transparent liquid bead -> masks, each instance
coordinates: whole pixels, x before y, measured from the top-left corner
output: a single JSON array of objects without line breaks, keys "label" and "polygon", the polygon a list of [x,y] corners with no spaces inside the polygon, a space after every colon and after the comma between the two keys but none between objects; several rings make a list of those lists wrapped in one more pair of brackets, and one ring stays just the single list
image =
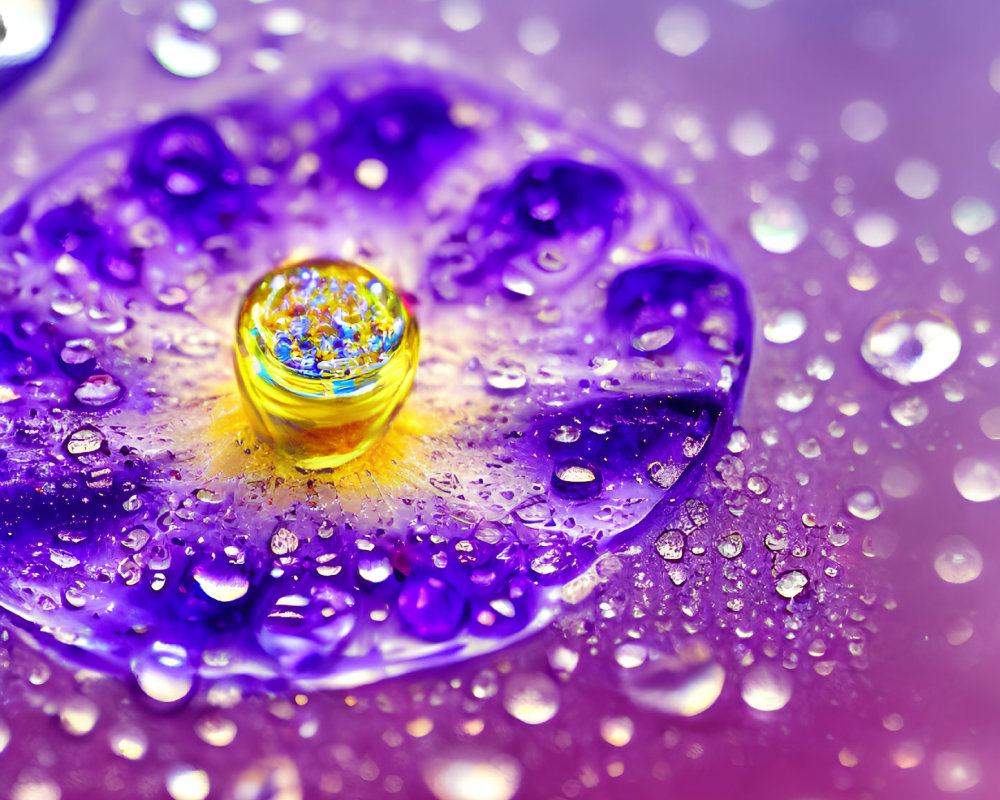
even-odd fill
[{"label": "transparent liquid bead", "polygon": [[877,319],[865,332],[861,349],[862,357],[871,367],[884,376],[902,385],[925,382],[935,379],[955,363],[961,351],[962,341],[955,324],[945,315],[929,310],[909,309],[888,312]]}]

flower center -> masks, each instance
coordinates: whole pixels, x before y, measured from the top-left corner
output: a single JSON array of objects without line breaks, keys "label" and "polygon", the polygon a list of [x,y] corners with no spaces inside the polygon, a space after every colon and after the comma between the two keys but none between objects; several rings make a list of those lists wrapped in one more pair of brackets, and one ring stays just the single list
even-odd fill
[{"label": "flower center", "polygon": [[289,455],[301,469],[331,469],[356,457],[382,438],[409,391],[416,371],[419,342],[417,323],[387,281],[365,267],[348,262],[316,259],[285,265],[266,275],[249,290],[239,316],[235,352],[236,375],[245,408],[258,438]]}]

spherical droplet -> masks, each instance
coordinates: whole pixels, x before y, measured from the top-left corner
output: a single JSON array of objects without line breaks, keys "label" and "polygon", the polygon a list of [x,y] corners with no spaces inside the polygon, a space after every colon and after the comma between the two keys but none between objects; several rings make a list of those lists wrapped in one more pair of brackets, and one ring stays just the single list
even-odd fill
[{"label": "spherical droplet", "polygon": [[874,248],[884,247],[892,242],[898,234],[898,223],[891,217],[882,213],[870,213],[859,217],[854,224],[854,232],[856,237],[861,244]]},{"label": "spherical droplet", "polygon": [[873,141],[883,134],[887,126],[888,120],[885,112],[879,104],[869,100],[857,100],[847,105],[841,115],[841,126],[845,133],[853,140],[864,143]]},{"label": "spherical droplet", "polygon": [[940,177],[937,168],[930,162],[924,159],[913,158],[902,161],[897,168],[895,175],[895,181],[897,186],[903,194],[914,199],[925,199],[931,197],[936,191],[939,185]]},{"label": "spherical droplet", "polygon": [[787,198],[774,197],[768,199],[750,214],[750,231],[756,241],[768,252],[784,254],[794,251],[804,240],[809,229],[807,219],[800,206],[794,201]]},{"label": "spherical droplet", "polygon": [[654,31],[655,39],[662,49],[671,54],[682,57],[690,56],[701,48],[708,41],[710,33],[708,16],[699,8],[688,5],[677,5],[668,9],[660,16]]},{"label": "spherical droplet", "polygon": [[934,782],[939,789],[946,792],[961,792],[969,790],[978,784],[981,778],[981,769],[979,760],[971,754],[947,751],[938,755],[933,764],[933,774]]},{"label": "spherical droplet", "polygon": [[571,499],[582,499],[592,497],[600,493],[603,483],[602,475],[597,467],[590,462],[580,459],[568,459],[557,464],[552,474],[552,486],[558,494]]},{"label": "spherical droplet", "polygon": [[800,571],[796,570],[791,570],[778,576],[775,584],[775,588],[778,594],[786,598],[791,599],[798,596],[805,588],[808,583],[808,579],[806,575]]},{"label": "spherical droplet", "polygon": [[996,213],[992,205],[982,198],[966,196],[959,199],[952,208],[951,216],[954,226],[963,233],[970,236],[981,233],[993,227],[997,221]]},{"label": "spherical droplet", "polygon": [[207,773],[203,770],[184,765],[180,765],[169,769],[166,780],[166,788],[172,800],[205,800],[208,796],[210,789],[210,783]]},{"label": "spherical droplet", "polygon": [[948,537],[940,543],[934,562],[934,568],[939,577],[947,583],[956,584],[968,583],[978,578],[982,571],[984,562],[981,554],[974,544],[964,537],[955,535]]},{"label": "spherical droplet", "polygon": [[934,311],[913,309],[888,312],[877,319],[865,332],[861,350],[864,360],[882,375],[903,385],[933,380],[955,363],[961,351],[961,338],[954,323],[944,315]]},{"label": "spherical droplet", "polygon": [[769,120],[761,114],[754,112],[750,112],[737,117],[730,126],[728,132],[728,141],[733,150],[749,157],[760,155],[770,149],[774,141],[774,133],[773,128]]},{"label": "spherical droplet", "polygon": [[853,490],[846,497],[845,504],[849,513],[862,520],[870,521],[879,517],[882,512],[882,505],[877,493],[871,489],[862,487]]},{"label": "spherical droplet", "polygon": [[183,30],[173,23],[164,22],[154,27],[149,39],[149,48],[159,64],[172,74],[186,78],[200,78],[215,72],[221,64],[221,54],[217,46],[200,34],[194,34]]},{"label": "spherical droplet", "polygon": [[792,689],[792,683],[786,671],[774,665],[763,663],[751,668],[744,678],[741,687],[741,697],[749,707],[759,711],[776,711],[784,708],[791,699]]},{"label": "spherical droplet", "polygon": [[552,719],[558,710],[560,698],[558,687],[551,679],[541,673],[515,673],[509,677],[505,686],[503,704],[508,713],[515,718],[527,724],[540,725]]},{"label": "spherical droplet", "polygon": [[424,781],[437,800],[511,800],[519,788],[522,774],[521,764],[509,756],[495,756],[491,758],[434,758],[429,761],[423,773]]},{"label": "spherical droplet", "polygon": [[890,403],[889,408],[892,418],[900,425],[904,427],[916,426],[925,421],[929,413],[928,405],[921,397],[914,395],[909,395],[894,398]]},{"label": "spherical droplet", "polygon": [[773,343],[780,344],[790,343],[799,339],[806,330],[807,322],[805,315],[800,311],[793,309],[769,311],[764,314],[763,327],[763,333],[766,340]]},{"label": "spherical droplet", "polygon": [[555,22],[545,17],[529,17],[522,21],[518,28],[517,36],[519,42],[525,51],[534,55],[544,55],[556,47],[560,39],[560,31]]},{"label": "spherical droplet", "polygon": [[235,352],[237,380],[245,410],[258,438],[280,450],[304,470],[331,469],[352,459],[380,442],[409,392],[415,375],[420,341],[417,325],[403,302],[385,279],[363,266],[346,262],[314,259],[283,266],[262,277],[247,293],[238,321]]},{"label": "spherical droplet", "polygon": [[439,11],[441,18],[445,25],[457,32],[463,32],[471,30],[481,23],[483,16],[482,7],[474,0],[442,0]]},{"label": "spherical droplet", "polygon": [[972,502],[987,502],[1000,497],[1000,469],[994,462],[974,457],[968,457],[959,461],[954,468],[953,475],[954,484],[961,495],[966,499]]}]

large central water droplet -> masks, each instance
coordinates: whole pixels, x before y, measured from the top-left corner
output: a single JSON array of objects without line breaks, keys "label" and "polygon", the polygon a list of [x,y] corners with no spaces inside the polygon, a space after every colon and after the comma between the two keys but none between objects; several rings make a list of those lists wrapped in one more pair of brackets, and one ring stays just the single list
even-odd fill
[{"label": "large central water droplet", "polygon": [[236,374],[244,404],[258,437],[290,455],[303,470],[333,468],[357,456],[381,439],[409,391],[416,371],[419,340],[417,324],[388,282],[365,267],[342,261],[310,260],[281,267],[265,276],[249,290],[239,318],[235,354]]},{"label": "large central water droplet", "polygon": [[889,312],[878,318],[865,332],[861,352],[865,361],[884,376],[904,385],[929,381],[939,376],[957,360],[961,350],[961,338],[954,324],[948,317],[933,311],[912,309]]}]

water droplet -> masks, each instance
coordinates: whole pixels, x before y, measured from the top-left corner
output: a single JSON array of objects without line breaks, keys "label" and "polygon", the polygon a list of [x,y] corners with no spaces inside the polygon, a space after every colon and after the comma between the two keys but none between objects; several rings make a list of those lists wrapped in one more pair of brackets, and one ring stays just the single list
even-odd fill
[{"label": "water droplet", "polygon": [[897,168],[895,175],[895,181],[897,186],[903,194],[914,199],[925,199],[931,197],[936,191],[939,185],[940,177],[937,168],[930,162],[924,159],[913,158],[902,161]]},{"label": "water droplet", "polygon": [[992,205],[982,198],[966,196],[959,199],[952,208],[951,216],[954,226],[964,234],[972,236],[983,232],[993,227],[996,222],[996,213]]},{"label": "water droplet", "polygon": [[358,557],[358,573],[361,578],[373,584],[384,582],[392,575],[393,569],[388,555],[380,549],[376,549],[369,552],[363,553]]},{"label": "water droplet", "polygon": [[98,706],[91,700],[85,697],[77,696],[69,699],[62,706],[59,713],[60,722],[65,730],[72,735],[81,736],[90,732],[96,725],[99,714]]},{"label": "water droplet", "polygon": [[741,687],[741,696],[745,703],[752,708],[759,711],[776,711],[784,708],[791,699],[792,689],[791,681],[786,671],[773,665],[764,663],[753,667],[744,678]]},{"label": "water droplet", "polygon": [[934,762],[933,769],[934,782],[939,789],[946,792],[960,792],[969,790],[980,782],[981,774],[981,768],[978,759],[970,754],[947,751],[938,755]]},{"label": "water droplet", "polygon": [[768,252],[783,254],[792,252],[803,242],[808,231],[808,222],[800,206],[794,201],[787,198],[774,197],[768,199],[750,214],[750,231],[755,240]]},{"label": "water droplet", "polygon": [[847,510],[854,516],[863,520],[870,521],[879,517],[882,512],[881,502],[876,492],[868,488],[858,488],[848,494],[845,502]]},{"label": "water droplet", "polygon": [[277,529],[273,534],[269,542],[270,549],[273,554],[279,556],[285,556],[296,551],[299,546],[299,539],[293,532],[286,528],[282,527]]},{"label": "water droplet", "polygon": [[972,502],[987,502],[1000,497],[1000,468],[993,462],[973,457],[963,458],[955,467],[953,474],[954,484],[961,495],[966,499]]},{"label": "water droplet", "polygon": [[210,790],[210,782],[206,772],[186,765],[178,765],[168,771],[166,779],[166,788],[172,800],[206,800]]},{"label": "water droplet", "polygon": [[683,533],[679,530],[671,529],[660,534],[656,540],[654,545],[660,557],[666,560],[679,560],[683,557],[684,545]]},{"label": "water droplet", "polygon": [[477,758],[463,759],[450,758],[446,759],[435,758],[430,761],[423,773],[426,784],[437,800],[510,800],[517,791],[520,785],[522,772],[520,764],[509,756],[496,756],[488,759]]},{"label": "water droplet", "polygon": [[180,29],[173,23],[164,22],[154,27],[149,40],[149,48],[156,59],[171,74],[187,78],[201,78],[217,70],[221,63],[221,53],[216,46],[201,35]]},{"label": "water droplet", "polygon": [[763,333],[766,340],[773,343],[782,344],[790,343],[799,339],[806,330],[807,322],[805,315],[800,311],[793,309],[767,311],[763,316]]},{"label": "water droplet", "polygon": [[783,597],[790,599],[798,596],[804,589],[808,583],[808,579],[805,574],[797,570],[791,570],[778,576],[775,586],[777,593]]},{"label": "water droplet", "polygon": [[749,157],[760,155],[769,150],[773,144],[774,138],[773,128],[769,120],[761,114],[754,112],[750,112],[737,117],[730,126],[728,132],[728,141],[733,150]]},{"label": "water droplet", "polygon": [[845,133],[853,140],[864,143],[873,141],[883,134],[887,126],[887,115],[880,105],[870,100],[858,100],[852,102],[845,107],[841,115],[841,126]]},{"label": "water droplet", "polygon": [[743,551],[744,544],[741,536],[738,532],[734,532],[719,540],[717,547],[719,553],[725,558],[730,559],[738,557]]},{"label": "water droplet", "polygon": [[859,217],[854,224],[854,233],[859,242],[868,247],[877,248],[883,247],[891,243],[898,235],[898,223],[891,217],[882,213],[870,213]]},{"label": "water droplet", "polygon": [[925,421],[929,413],[928,405],[921,397],[914,395],[895,397],[890,403],[889,408],[892,417],[900,426],[909,427],[915,426]]},{"label": "water droplet", "polygon": [[525,51],[534,55],[543,55],[549,52],[557,46],[560,40],[560,31],[556,23],[546,17],[529,17],[522,21],[518,28],[517,36],[519,42]]},{"label": "water droplet", "polygon": [[950,536],[940,543],[934,562],[934,568],[939,577],[947,583],[956,584],[968,583],[979,577],[983,568],[983,558],[979,551],[972,542],[962,536]]},{"label": "water droplet", "polygon": [[776,398],[777,407],[790,413],[799,413],[807,408],[812,404],[815,394],[813,386],[809,383],[804,381],[799,381],[782,388]]},{"label": "water droplet", "polygon": [[578,426],[570,425],[561,425],[552,429],[550,433],[550,438],[553,442],[562,443],[572,443],[578,441],[581,435],[581,431]]},{"label": "water droplet", "polygon": [[710,30],[708,17],[702,10],[694,6],[678,5],[668,9],[660,16],[654,31],[655,38],[660,47],[667,52],[680,57],[690,56],[703,47],[709,38]]},{"label": "water droplet", "polygon": [[903,385],[933,380],[955,363],[961,351],[961,338],[953,322],[944,315],[933,311],[912,309],[887,312],[877,319],[865,332],[861,350],[864,360],[882,375]]},{"label": "water droplet", "polygon": [[471,30],[480,24],[483,18],[482,7],[474,0],[442,0],[439,12],[442,20],[446,26],[457,32],[463,32]]},{"label": "water droplet", "polygon": [[148,741],[146,735],[140,730],[136,728],[115,728],[109,735],[109,743],[113,753],[128,760],[138,760],[144,756],[148,747]]},{"label": "water droplet", "polygon": [[245,596],[249,588],[249,581],[247,576],[233,568],[211,564],[199,564],[194,569],[192,574],[195,580],[207,596],[220,602],[232,602],[240,599]]},{"label": "water droplet", "polygon": [[123,388],[112,376],[104,374],[98,374],[92,376],[79,385],[74,392],[75,398],[82,404],[94,407],[100,407],[108,405],[116,401],[123,392]]},{"label": "water droplet", "polygon": [[985,436],[990,439],[995,440],[1000,439],[1000,405],[987,411],[982,414],[979,421],[980,428]]},{"label": "water droplet", "polygon": [[664,713],[684,717],[694,717],[708,710],[720,697],[725,683],[726,673],[722,666],[695,653],[689,658],[659,656],[623,674],[622,682],[630,698],[638,705]]},{"label": "water droplet", "polygon": [[602,719],[600,723],[600,730],[602,738],[609,744],[616,747],[624,747],[631,741],[635,731],[635,727],[633,721],[628,717],[620,716],[622,717],[611,717]]},{"label": "water droplet", "polygon": [[166,703],[176,702],[187,696],[193,688],[194,675],[189,663],[187,651],[182,646],[156,642],[149,650],[133,659],[132,670],[139,686],[146,695],[155,700]]},{"label": "water droplet", "polygon": [[600,493],[603,483],[601,474],[597,467],[591,463],[581,459],[568,459],[555,466],[552,478],[552,485],[556,492],[565,497],[575,499],[582,499],[592,497]]},{"label": "water droplet", "polygon": [[104,437],[100,430],[90,426],[84,426],[71,433],[64,444],[68,453],[74,456],[85,456],[99,451],[105,443]]},{"label": "water droplet", "polygon": [[300,9],[289,7],[279,7],[268,10],[264,15],[261,24],[263,31],[272,35],[281,37],[297,35],[305,31],[306,21],[306,16]]},{"label": "water droplet", "polygon": [[174,10],[178,21],[192,30],[206,32],[212,29],[217,21],[217,11],[213,5],[206,0],[180,0],[175,6]]},{"label": "water droplet", "polygon": [[3,18],[0,29],[4,34],[0,41],[0,67],[9,67],[30,62],[39,57],[51,44],[56,31],[58,7],[56,3],[42,0],[20,0],[12,3],[5,3],[0,6]]},{"label": "water droplet", "polygon": [[388,170],[385,163],[375,158],[367,158],[360,161],[355,171],[355,178],[360,185],[372,190],[376,190],[382,187],[385,183],[388,177]]},{"label": "water droplet", "polygon": [[486,373],[486,383],[492,388],[501,392],[512,392],[523,388],[527,383],[527,375],[523,365],[513,362],[503,360]]},{"label": "water droplet", "polygon": [[559,689],[551,679],[541,673],[515,673],[509,677],[505,686],[503,702],[504,707],[511,716],[527,724],[536,725],[543,724],[554,717],[559,707]]}]

